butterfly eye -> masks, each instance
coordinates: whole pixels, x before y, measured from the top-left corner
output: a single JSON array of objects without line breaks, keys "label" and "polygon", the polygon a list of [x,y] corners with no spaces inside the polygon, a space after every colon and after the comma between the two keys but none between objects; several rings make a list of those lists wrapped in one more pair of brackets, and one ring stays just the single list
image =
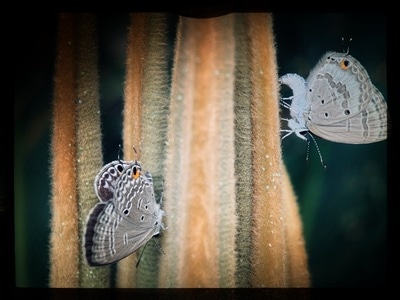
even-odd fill
[{"label": "butterfly eye", "polygon": [[345,59],[344,59],[340,62],[339,66],[340,64],[340,66],[343,70],[347,70],[349,68],[350,64],[349,60]]},{"label": "butterfly eye", "polygon": [[135,179],[136,179],[138,178],[140,174],[140,170],[136,167],[133,168],[133,173],[132,177]]}]

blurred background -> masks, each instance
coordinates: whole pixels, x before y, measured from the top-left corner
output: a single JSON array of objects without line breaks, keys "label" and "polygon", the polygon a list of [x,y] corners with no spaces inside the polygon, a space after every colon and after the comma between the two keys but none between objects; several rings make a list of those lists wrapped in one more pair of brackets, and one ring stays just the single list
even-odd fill
[{"label": "blurred background", "polygon": [[[283,140],[282,146],[283,156],[297,195],[303,223],[313,287],[383,287],[386,282],[387,244],[387,141],[363,145],[348,145],[331,142],[315,137],[327,168],[323,169],[315,146],[311,142],[307,161],[307,143],[293,135]],[[49,268],[50,198],[50,156],[52,100],[57,24],[57,14],[34,14],[25,18],[24,23],[16,36],[19,55],[16,59],[14,106],[14,182],[15,283],[17,287],[47,287]],[[326,51],[346,51],[349,46],[351,55],[358,59],[368,72],[372,81],[387,100],[386,69],[387,37],[385,14],[299,13],[274,13],[274,30],[276,38],[278,69],[279,76],[289,73],[297,73],[305,78]],[[99,14],[98,26],[100,90],[101,101],[104,162],[114,160],[118,154],[118,144],[121,144],[125,52],[127,27],[129,22],[128,14],[104,14]]]}]

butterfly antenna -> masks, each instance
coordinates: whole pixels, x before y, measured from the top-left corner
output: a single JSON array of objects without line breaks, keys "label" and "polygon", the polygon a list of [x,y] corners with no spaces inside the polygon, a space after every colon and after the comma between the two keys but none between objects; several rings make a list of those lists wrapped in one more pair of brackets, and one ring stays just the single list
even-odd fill
[{"label": "butterfly antenna", "polygon": [[320,161],[322,165],[325,169],[327,168],[323,160],[321,152],[319,147],[315,139],[311,133],[309,133],[309,135],[312,139],[313,140],[316,147],[317,151],[319,155]]},{"label": "butterfly antenna", "polygon": [[308,138],[307,141],[307,145],[306,160],[308,163],[309,159],[309,152],[310,146],[309,148],[310,144],[310,140]]},{"label": "butterfly antenna", "polygon": [[138,153],[134,145],[133,148],[133,149],[136,155],[136,161],[138,161]]},{"label": "butterfly antenna", "polygon": [[[349,52],[349,45],[352,40],[352,38],[350,38],[348,42],[347,49],[347,51],[345,52],[346,56]],[[342,44],[344,44],[344,39],[342,36]]]},{"label": "butterfly antenna", "polygon": [[118,161],[120,161],[121,163],[120,156],[120,155],[122,148],[121,144],[119,144],[118,157],[117,155]]}]

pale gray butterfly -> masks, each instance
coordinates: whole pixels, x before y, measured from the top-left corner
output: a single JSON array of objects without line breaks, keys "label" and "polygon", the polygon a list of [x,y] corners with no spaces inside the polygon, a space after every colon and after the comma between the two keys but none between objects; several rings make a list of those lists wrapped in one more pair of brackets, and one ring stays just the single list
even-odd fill
[{"label": "pale gray butterfly", "polygon": [[305,134],[310,132],[329,141],[352,144],[363,144],[381,141],[387,139],[387,104],[379,90],[372,83],[367,72],[358,60],[346,53],[328,52],[321,59],[312,71],[306,80],[297,74],[287,74],[279,78],[279,82],[291,88],[294,95],[282,100],[291,100],[291,104],[283,102],[284,107],[289,108],[291,118],[286,119],[289,129],[280,130],[286,133],[282,139],[294,133],[301,139],[306,140]]},{"label": "pale gray butterfly", "polygon": [[87,219],[84,239],[85,257],[90,266],[101,266],[119,261],[137,250],[148,242],[153,236],[158,234],[164,227],[162,220],[164,213],[155,199],[152,176],[147,172],[142,172],[140,161],[129,161],[115,160],[105,165],[96,176],[94,182],[95,192],[100,201],[90,212]]}]

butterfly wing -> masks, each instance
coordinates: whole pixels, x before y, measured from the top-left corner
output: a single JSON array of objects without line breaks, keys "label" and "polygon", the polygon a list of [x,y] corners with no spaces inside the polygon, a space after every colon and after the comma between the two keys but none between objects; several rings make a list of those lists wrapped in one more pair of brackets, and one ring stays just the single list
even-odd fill
[{"label": "butterfly wing", "polygon": [[119,251],[120,246],[120,242],[115,239],[115,233],[125,226],[121,225],[122,217],[117,213],[114,202],[111,200],[106,203],[102,202],[97,204],[91,211],[86,222],[86,228],[84,236],[85,257],[90,266],[101,266],[115,262],[129,255],[130,253]]},{"label": "butterfly wing", "polygon": [[156,234],[156,229],[150,229],[137,226],[127,221],[120,215],[112,201],[106,203],[99,203],[94,207],[89,216],[84,237],[85,237],[84,243],[86,259],[90,266],[101,266],[117,262],[136,251]]},{"label": "butterfly wing", "polygon": [[159,231],[163,226],[161,221],[163,212],[155,201],[151,176],[149,173],[142,175],[140,165],[136,164],[132,164],[126,168],[117,181],[114,197],[106,203],[102,202],[98,203],[92,210],[88,218],[85,235],[85,243],[86,257],[89,264],[93,266],[99,266],[113,263],[129,255],[137,250],[155,235],[159,233]]},{"label": "butterfly wing", "polygon": [[118,178],[121,176],[122,172],[130,166],[133,162],[119,160],[115,160],[103,166],[95,178],[94,185],[95,192],[100,201],[106,202],[112,199],[114,194]]},{"label": "butterfly wing", "polygon": [[330,141],[351,144],[364,144],[376,142],[384,140],[387,138],[388,125],[387,120],[387,105],[378,89],[374,89],[372,98],[368,106],[364,110],[359,113],[359,116],[347,119],[342,121],[329,124],[329,126],[323,126],[310,122],[306,123],[309,130],[318,136]]},{"label": "butterfly wing", "polygon": [[[161,227],[163,227],[161,220],[164,213],[160,208],[160,205],[156,202],[154,192],[151,173],[142,173],[141,169],[139,170],[132,166],[125,171],[118,182],[115,196],[115,200],[119,213],[134,227],[143,233],[148,232],[152,233],[149,238],[154,235],[158,234]],[[141,242],[143,245],[145,242]]]},{"label": "butterfly wing", "polygon": [[387,133],[387,105],[382,95],[372,83],[369,78],[368,74],[361,64],[355,59],[349,55],[340,53],[328,52],[321,60],[313,70],[307,80],[308,91],[306,96],[311,104],[309,113],[307,117],[306,125],[309,130],[315,134],[325,139],[336,142],[355,144],[371,143],[386,139]]}]

